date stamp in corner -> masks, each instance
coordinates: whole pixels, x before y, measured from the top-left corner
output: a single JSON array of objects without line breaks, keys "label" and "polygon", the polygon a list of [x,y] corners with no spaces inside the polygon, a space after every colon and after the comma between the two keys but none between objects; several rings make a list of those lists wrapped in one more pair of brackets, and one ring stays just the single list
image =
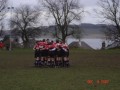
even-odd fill
[{"label": "date stamp in corner", "polygon": [[96,80],[96,81],[89,79],[90,80],[86,80],[86,83],[89,85],[94,85],[92,86],[97,87],[99,85],[108,85],[110,82],[111,81],[106,79],[100,80]]}]

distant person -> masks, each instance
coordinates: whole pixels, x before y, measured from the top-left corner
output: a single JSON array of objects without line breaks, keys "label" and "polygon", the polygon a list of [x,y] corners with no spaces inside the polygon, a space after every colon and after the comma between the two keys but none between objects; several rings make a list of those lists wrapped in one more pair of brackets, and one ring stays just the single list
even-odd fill
[{"label": "distant person", "polygon": [[6,43],[8,44],[5,44],[5,47],[7,51],[9,51],[13,50],[11,46],[10,47],[10,43]]},{"label": "distant person", "polygon": [[1,40],[0,43],[0,47],[1,49],[4,48],[5,45],[4,44]]},{"label": "distant person", "polygon": [[105,42],[104,40],[102,43],[102,48],[100,49],[105,49],[105,45],[106,47]]}]

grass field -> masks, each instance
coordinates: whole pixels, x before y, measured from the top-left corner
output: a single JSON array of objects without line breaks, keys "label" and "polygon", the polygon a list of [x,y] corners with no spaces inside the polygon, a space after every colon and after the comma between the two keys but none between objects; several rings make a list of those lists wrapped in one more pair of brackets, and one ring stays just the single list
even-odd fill
[{"label": "grass field", "polygon": [[[120,90],[120,49],[108,50],[103,50],[97,51],[91,50],[75,49],[71,49],[70,52],[70,61],[71,67],[69,68],[35,68],[33,65],[34,60],[33,53],[32,49],[14,49],[13,51],[9,52],[10,51],[0,50],[0,90]],[[99,83],[95,82],[98,80],[109,80],[109,83],[107,84]],[[93,80],[93,84],[87,84],[89,83],[85,82],[89,80]]]}]

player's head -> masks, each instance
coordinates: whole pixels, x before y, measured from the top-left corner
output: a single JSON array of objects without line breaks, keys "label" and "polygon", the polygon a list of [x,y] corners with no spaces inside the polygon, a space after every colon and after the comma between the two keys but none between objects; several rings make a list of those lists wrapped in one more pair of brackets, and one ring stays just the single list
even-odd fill
[{"label": "player's head", "polygon": [[56,43],[59,43],[59,40],[57,38]]}]

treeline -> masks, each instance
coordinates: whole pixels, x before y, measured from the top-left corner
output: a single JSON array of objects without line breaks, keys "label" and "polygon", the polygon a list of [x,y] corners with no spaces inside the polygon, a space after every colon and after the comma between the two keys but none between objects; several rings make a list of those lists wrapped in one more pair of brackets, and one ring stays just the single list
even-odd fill
[{"label": "treeline", "polygon": [[[4,21],[5,16],[8,12],[10,14],[11,18],[8,20],[9,24],[9,29],[11,30],[10,35],[10,36],[14,34],[15,35],[19,36],[22,40],[24,48],[29,46],[30,38],[40,36],[40,34],[44,34],[44,36],[51,33],[52,31],[52,35],[58,39],[64,42],[65,42],[67,37],[71,36],[75,37],[79,39],[82,37],[81,30],[83,29],[79,26],[75,23],[79,23],[79,25],[82,23],[82,19],[86,11],[84,9],[79,0],[35,0],[38,1],[38,5],[37,6],[23,5],[19,5],[21,6],[14,8],[16,7],[10,6],[9,8],[8,0],[1,0],[0,3],[0,36],[2,36],[4,32],[3,31],[5,26]],[[113,40],[119,39],[120,35],[120,1],[118,0],[99,0],[98,3],[98,7],[102,8],[100,9],[93,10],[98,14],[98,16],[102,18],[101,20],[103,20],[106,24],[105,28],[109,31],[107,31],[104,32],[108,40],[109,39],[115,39]],[[55,25],[54,30],[47,30],[47,32],[45,27],[44,31],[41,27],[42,27],[42,21],[40,21],[44,18],[46,18],[44,22],[46,22],[50,23],[50,25]],[[109,25],[111,25],[116,26],[113,28],[109,27]],[[36,26],[40,28],[33,28]],[[42,29],[42,33],[41,31]]]}]

